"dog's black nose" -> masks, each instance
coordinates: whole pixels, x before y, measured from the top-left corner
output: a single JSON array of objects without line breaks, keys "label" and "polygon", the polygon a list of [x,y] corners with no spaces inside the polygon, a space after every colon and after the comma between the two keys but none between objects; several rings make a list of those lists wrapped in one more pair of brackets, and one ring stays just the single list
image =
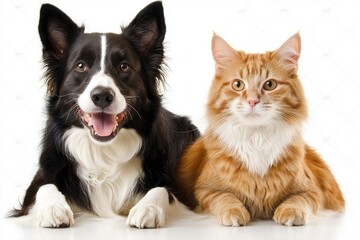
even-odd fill
[{"label": "dog's black nose", "polygon": [[91,93],[91,98],[94,104],[102,109],[106,108],[106,107],[110,106],[113,101],[115,94],[113,90],[109,88],[105,87],[96,87]]}]

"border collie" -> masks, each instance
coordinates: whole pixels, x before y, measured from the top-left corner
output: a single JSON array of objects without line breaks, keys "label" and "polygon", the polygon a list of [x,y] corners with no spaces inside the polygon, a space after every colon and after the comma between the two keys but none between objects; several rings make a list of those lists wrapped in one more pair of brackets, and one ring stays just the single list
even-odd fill
[{"label": "border collie", "polygon": [[22,216],[30,213],[35,215],[39,226],[54,228],[70,226],[74,224],[74,212],[87,211],[102,217],[112,217],[118,215],[128,215],[126,224],[131,227],[144,228],[154,228],[163,226],[165,222],[165,211],[175,198],[171,193],[174,173],[183,150],[199,136],[197,128],[185,117],[177,116],[162,107],[158,85],[164,82],[163,66],[164,62],[163,42],[166,30],[162,2],[155,2],[142,9],[127,27],[122,27],[122,34],[106,33],[84,33],[84,26],[78,27],[64,12],[49,4],[43,4],[40,11],[39,32],[43,48],[43,60],[48,91],[47,102],[47,120],[42,139],[42,149],[39,162],[39,169],[27,190],[20,209],[15,209],[11,215],[15,217]]}]

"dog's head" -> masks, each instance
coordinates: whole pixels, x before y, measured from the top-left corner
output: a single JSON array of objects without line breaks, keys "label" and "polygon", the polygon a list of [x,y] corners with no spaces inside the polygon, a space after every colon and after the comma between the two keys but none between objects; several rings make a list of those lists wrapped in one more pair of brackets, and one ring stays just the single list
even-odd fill
[{"label": "dog's head", "polygon": [[165,32],[165,24],[162,6],[161,2],[155,2],[142,9],[128,26],[123,28],[121,34],[108,33],[104,34],[96,33],[84,33],[84,27],[78,27],[67,15],[57,8],[49,4],[43,4],[40,13],[39,32],[43,47],[43,58],[49,95],[49,111],[58,116],[64,125],[69,126],[86,127],[89,131],[91,138],[97,142],[105,143],[110,142],[129,119],[141,118],[141,114],[139,109],[155,99],[159,99],[158,82],[162,80],[162,65],[164,56],[163,43]]}]

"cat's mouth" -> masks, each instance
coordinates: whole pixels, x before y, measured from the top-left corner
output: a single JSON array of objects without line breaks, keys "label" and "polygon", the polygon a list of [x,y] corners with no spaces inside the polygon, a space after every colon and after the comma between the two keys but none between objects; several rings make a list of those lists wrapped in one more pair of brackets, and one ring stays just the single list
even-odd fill
[{"label": "cat's mouth", "polygon": [[258,109],[249,109],[247,110],[242,112],[241,115],[242,120],[251,125],[261,125],[268,120],[269,120],[269,116],[260,110]]},{"label": "cat's mouth", "polygon": [[116,136],[119,129],[123,126],[126,121],[128,112],[124,111],[118,114],[112,114],[104,112],[97,112],[87,113],[78,108],[78,114],[83,124],[88,128],[93,139],[100,142],[107,142],[111,140]]},{"label": "cat's mouth", "polygon": [[257,112],[252,110],[253,111],[250,111],[244,115],[247,117],[257,117],[261,116],[261,114]]},{"label": "cat's mouth", "polygon": [[257,117],[261,116],[261,115],[258,110],[254,108],[251,108],[249,109],[243,114],[247,117],[252,117],[250,118]]}]

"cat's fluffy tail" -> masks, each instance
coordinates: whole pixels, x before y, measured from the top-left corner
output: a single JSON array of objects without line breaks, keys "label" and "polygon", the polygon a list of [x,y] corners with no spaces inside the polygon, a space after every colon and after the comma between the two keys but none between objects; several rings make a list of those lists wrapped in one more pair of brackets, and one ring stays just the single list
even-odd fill
[{"label": "cat's fluffy tail", "polygon": [[328,209],[336,211],[343,211],[345,207],[345,201],[339,186],[329,168],[324,162],[321,158],[313,149],[306,145],[305,151],[307,152],[305,157],[307,165],[310,169],[317,180],[317,183],[323,194],[323,205],[324,209]]}]

